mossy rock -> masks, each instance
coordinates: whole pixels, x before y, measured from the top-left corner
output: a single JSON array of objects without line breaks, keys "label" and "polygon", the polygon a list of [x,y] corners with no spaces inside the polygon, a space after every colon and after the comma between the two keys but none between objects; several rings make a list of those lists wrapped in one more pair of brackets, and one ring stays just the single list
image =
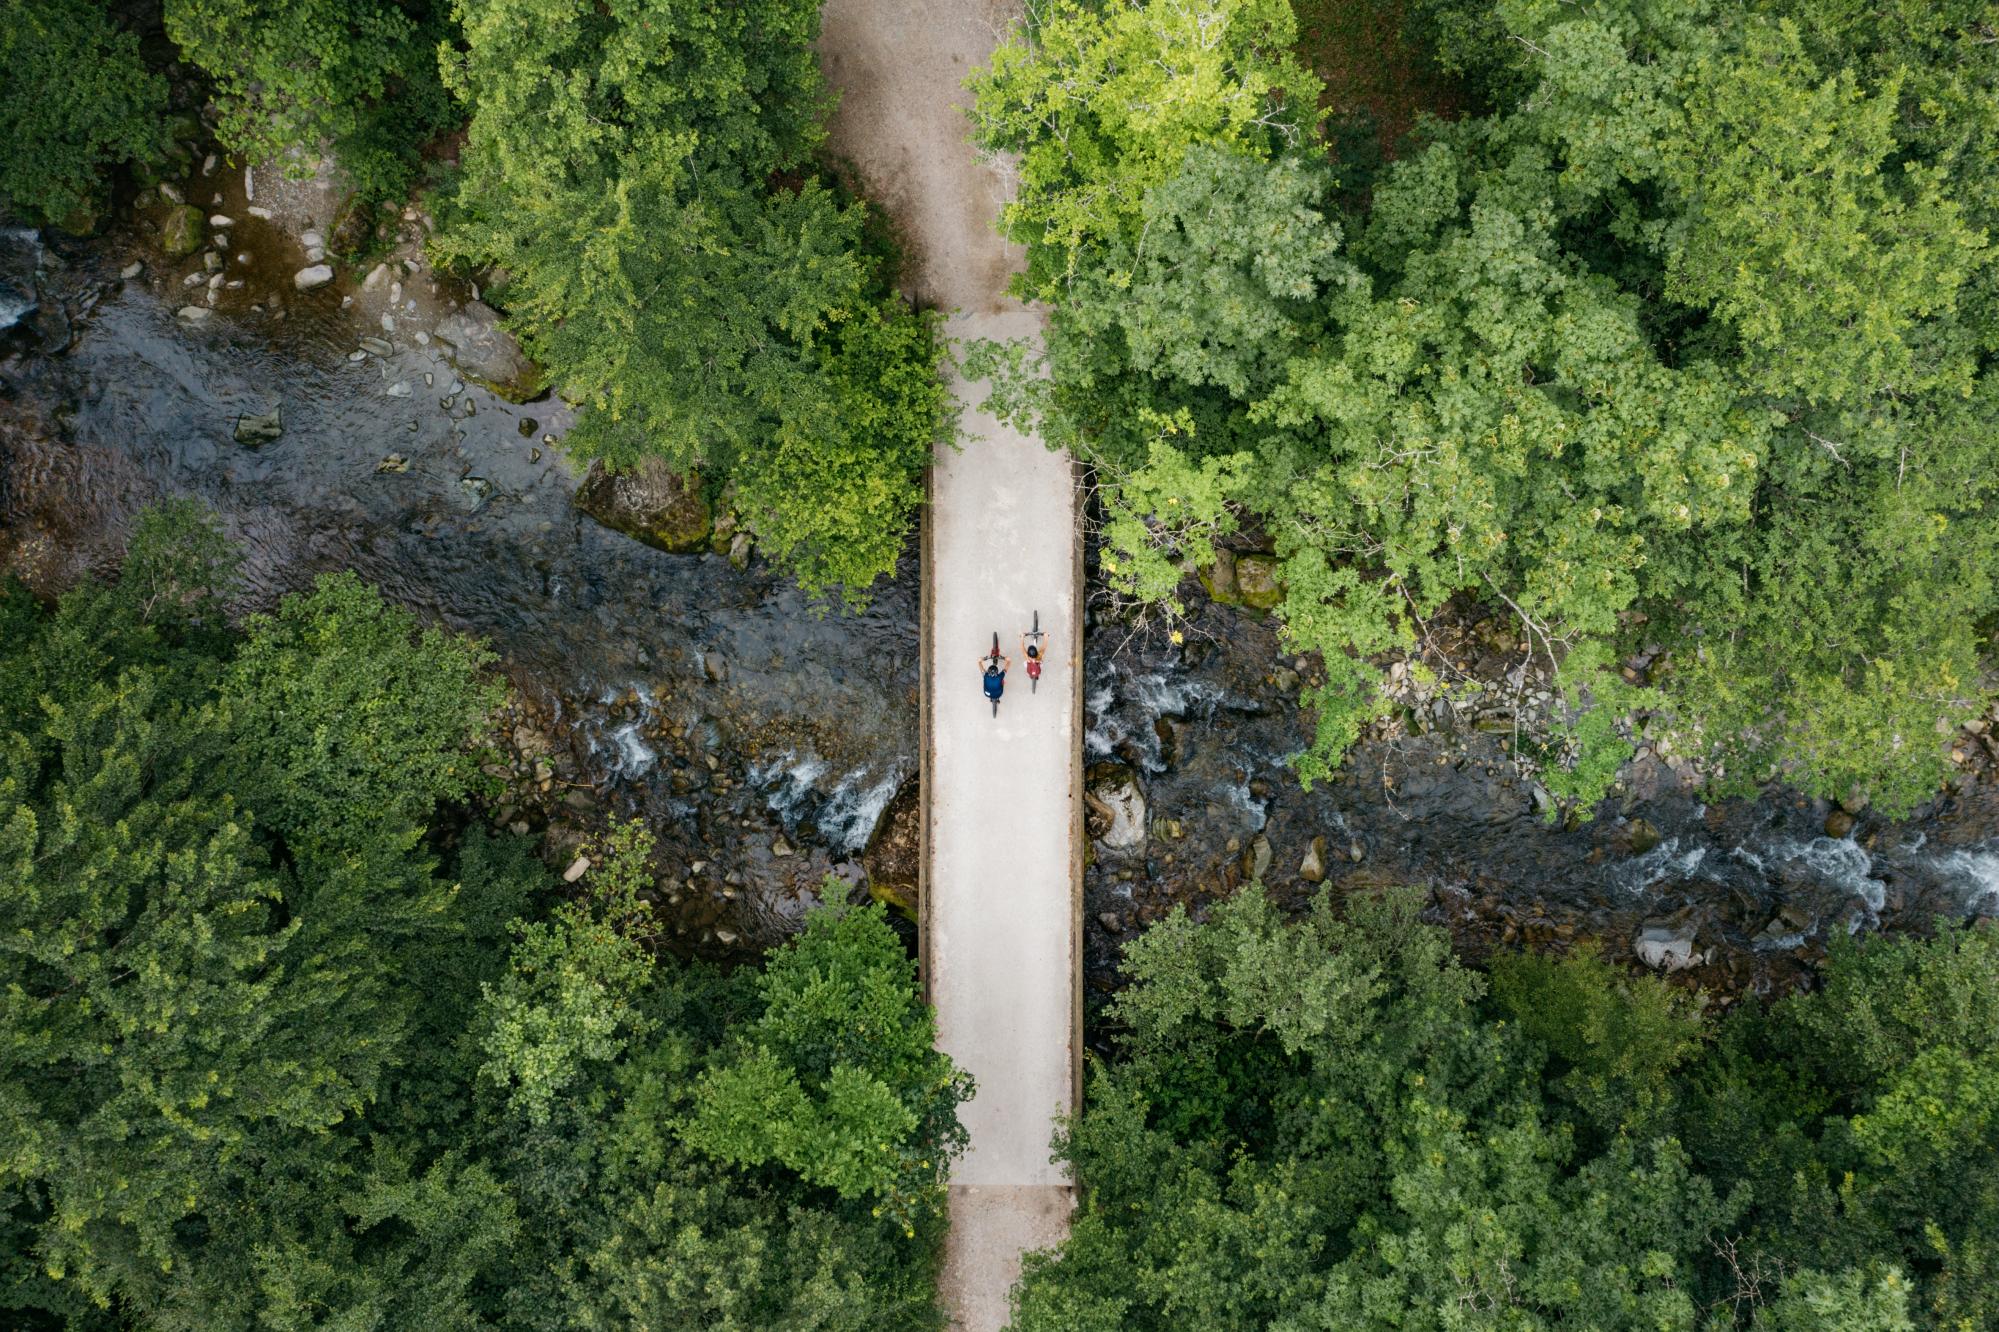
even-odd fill
[{"label": "mossy rock", "polygon": [[660,460],[648,460],[633,469],[613,472],[600,462],[594,462],[575,496],[575,505],[603,525],[669,553],[690,553],[707,548],[713,521],[698,472],[682,477]]},{"label": "mossy rock", "polygon": [[1262,611],[1272,610],[1283,601],[1285,593],[1278,571],[1278,562],[1275,556],[1264,554],[1245,554],[1235,558],[1235,587],[1243,605]]},{"label": "mossy rock", "polygon": [[1239,604],[1240,598],[1237,582],[1236,557],[1234,552],[1223,549],[1216,549],[1214,563],[1201,569],[1198,575],[1207,594],[1213,602],[1224,605]]},{"label": "mossy rock", "polygon": [[71,209],[55,224],[66,234],[73,237],[82,238],[94,235],[99,231],[103,220],[103,199],[93,197]]},{"label": "mossy rock", "polygon": [[913,921],[917,919],[917,900],[915,884],[883,882],[870,877],[867,886],[871,900],[885,904]]},{"label": "mossy rock", "polygon": [[547,391],[548,381],[544,370],[526,356],[513,336],[503,327],[498,313],[481,301],[471,301],[461,310],[450,314],[435,327],[434,336],[441,342],[462,378],[482,386],[514,404],[532,401]]},{"label": "mossy rock", "polygon": [[172,205],[161,226],[161,243],[164,250],[170,257],[183,258],[201,249],[204,238],[204,215],[196,208],[189,205]]}]

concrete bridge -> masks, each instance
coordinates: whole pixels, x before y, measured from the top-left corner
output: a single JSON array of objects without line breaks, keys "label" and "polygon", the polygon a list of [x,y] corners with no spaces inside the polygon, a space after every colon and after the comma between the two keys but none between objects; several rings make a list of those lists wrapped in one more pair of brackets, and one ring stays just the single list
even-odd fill
[{"label": "concrete bridge", "polygon": [[[962,448],[939,447],[923,534],[924,872],[921,895],[922,973],[937,1014],[940,1046],[976,1077],[977,1093],[963,1111],[971,1148],[953,1172],[943,1298],[960,1327],[976,1332],[1002,1327],[1023,1251],[1055,1244],[1066,1234],[1072,1197],[1067,1176],[1048,1159],[1056,1117],[1075,1107],[1080,1067],[1081,553],[1072,462],[980,411],[984,387],[957,380]],[[895,221],[908,263],[903,279],[915,300],[945,313],[951,339],[1041,337],[1042,317],[1005,294],[1018,259],[993,229],[1008,182],[971,150],[963,79],[986,61],[1011,11],[980,0],[828,0],[823,11],[821,62],[841,101],[832,126],[832,149],[858,169],[869,197]],[[997,718],[982,696],[976,661],[996,632],[1013,663]],[[1030,694],[1017,639],[1038,610],[1051,655],[1038,689]]]}]

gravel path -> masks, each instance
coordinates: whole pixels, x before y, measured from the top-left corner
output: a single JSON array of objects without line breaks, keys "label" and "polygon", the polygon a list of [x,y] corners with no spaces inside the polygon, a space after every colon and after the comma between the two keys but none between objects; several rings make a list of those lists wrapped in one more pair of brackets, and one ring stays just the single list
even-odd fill
[{"label": "gravel path", "polygon": [[[962,449],[939,449],[925,534],[926,889],[923,904],[926,984],[938,1014],[940,1046],[976,1077],[979,1091],[963,1112],[972,1146],[952,1177],[952,1228],[941,1294],[960,1326],[978,1332],[1002,1327],[1022,1251],[1056,1243],[1066,1231],[1071,1199],[1066,1176],[1049,1158],[1054,1119],[1074,1106],[1077,1044],[1080,648],[1077,612],[1078,546],[1071,461],[981,413],[982,387],[953,379],[964,412]],[[1041,318],[1004,293],[1018,257],[992,229],[1007,180],[968,147],[962,81],[989,56],[1005,15],[981,0],[830,0],[823,11],[822,62],[842,101],[831,130],[834,150],[854,165],[868,194],[895,221],[907,259],[905,282],[915,299],[946,312],[950,337],[1040,338]],[[997,630],[1013,665],[996,719],[980,692],[976,660]],[[1030,694],[1017,639],[1036,611],[1051,637],[1051,659],[1037,693]]]}]

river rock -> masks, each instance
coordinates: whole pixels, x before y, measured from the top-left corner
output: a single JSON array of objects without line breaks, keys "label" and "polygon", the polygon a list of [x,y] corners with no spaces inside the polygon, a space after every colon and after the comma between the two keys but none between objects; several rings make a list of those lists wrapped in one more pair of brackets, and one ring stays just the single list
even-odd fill
[{"label": "river rock", "polygon": [[1135,773],[1123,764],[1101,762],[1090,769],[1086,779],[1085,798],[1089,835],[1109,850],[1122,850],[1142,845],[1146,836],[1146,801]]},{"label": "river rock", "polygon": [[1261,881],[1267,873],[1273,860],[1273,851],[1267,836],[1259,832],[1252,840],[1250,846],[1243,859],[1245,878],[1251,881]]},{"label": "river rock", "polygon": [[726,682],[728,677],[728,665],[725,657],[721,653],[709,652],[702,655],[704,675],[709,682],[718,684]]},{"label": "river rock", "polygon": [[1326,840],[1322,835],[1313,839],[1300,865],[1299,874],[1302,879],[1311,883],[1320,883],[1325,877],[1324,857],[1326,846]]},{"label": "river rock", "polygon": [[235,225],[234,219],[224,214],[217,213],[207,219],[209,227],[220,230],[227,230]]},{"label": "river rock", "polygon": [[776,858],[788,858],[794,854],[794,849],[781,833],[774,838],[770,848],[772,856]]},{"label": "river rock", "polygon": [[662,460],[648,459],[633,468],[612,472],[601,461],[593,463],[573,499],[576,506],[602,525],[669,553],[690,553],[706,548],[714,522],[699,473],[679,474]]},{"label": "river rock", "polygon": [[386,263],[378,263],[365,277],[362,284],[362,290],[372,292],[380,289],[389,282],[389,270]]},{"label": "river rock", "polygon": [[1824,823],[1824,832],[1827,837],[1835,839],[1844,839],[1852,832],[1856,821],[1853,814],[1843,808],[1835,807],[1828,815]]},{"label": "river rock", "polygon": [[1653,823],[1642,817],[1630,821],[1623,830],[1623,837],[1628,853],[1632,855],[1641,855],[1656,848],[1662,840],[1661,834]]},{"label": "river rock", "polygon": [[333,280],[334,274],[332,267],[323,263],[318,263],[299,270],[294,275],[294,284],[297,289],[303,291],[312,290],[325,286]]},{"label": "river rock", "polygon": [[591,867],[592,862],[587,855],[578,855],[568,866],[565,870],[562,877],[564,882],[573,884],[583,877]]},{"label": "river rock", "polygon": [[501,325],[499,313],[476,299],[438,323],[433,335],[446,346],[455,367],[467,378],[480,383],[510,402],[521,403],[539,396],[546,388],[545,374],[521,350],[517,341]]},{"label": "river rock", "polygon": [[192,254],[201,247],[203,240],[202,226],[203,218],[199,210],[183,204],[175,204],[167,214],[161,227],[161,244],[164,251],[173,258],[182,258]]},{"label": "river rock", "polygon": [[1696,958],[1694,946],[1696,932],[1693,923],[1647,922],[1634,940],[1634,950],[1642,963],[1656,970],[1672,972],[1694,965]]},{"label": "river rock", "polygon": [[205,325],[213,317],[213,311],[203,306],[182,306],[177,312],[177,317],[182,323],[194,326]]},{"label": "river rock", "polygon": [[1216,549],[1214,563],[1199,571],[1200,580],[1211,599],[1220,604],[1237,604],[1240,600],[1237,587],[1236,558],[1234,552],[1223,549]]},{"label": "river rock", "polygon": [[913,919],[917,918],[923,817],[918,781],[911,779],[904,782],[873,829],[861,857],[869,894],[874,900],[884,902]]},{"label": "river rock", "polygon": [[1284,593],[1278,574],[1278,564],[1275,557],[1267,554],[1247,554],[1236,557],[1235,565],[1236,588],[1243,604],[1257,610],[1270,610],[1282,602]]},{"label": "river rock", "polygon": [[257,447],[277,439],[282,435],[282,405],[266,414],[244,414],[237,419],[234,430],[234,437],[237,442],[252,447]]},{"label": "river rock", "polygon": [[129,281],[138,278],[144,273],[145,267],[144,263],[140,261],[135,261],[122,268],[120,275],[121,279]]}]

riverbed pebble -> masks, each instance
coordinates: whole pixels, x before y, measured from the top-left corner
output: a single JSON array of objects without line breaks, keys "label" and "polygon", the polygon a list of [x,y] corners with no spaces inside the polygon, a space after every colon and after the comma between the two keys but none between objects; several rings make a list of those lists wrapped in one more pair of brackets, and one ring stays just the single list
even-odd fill
[{"label": "riverbed pebble", "polygon": [[323,264],[316,264],[297,271],[294,275],[294,285],[300,291],[313,290],[326,285],[332,281],[334,274],[330,266]]},{"label": "riverbed pebble", "polygon": [[565,883],[575,883],[585,875],[591,867],[591,859],[587,856],[579,855],[568,865],[562,876]]},{"label": "riverbed pebble", "polygon": [[274,217],[270,209],[259,206],[251,206],[245,210],[249,216],[260,220],[269,221]]},{"label": "riverbed pebble", "polygon": [[178,309],[177,316],[181,322],[193,325],[205,324],[212,316],[212,310],[198,306],[185,306]]},{"label": "riverbed pebble", "polygon": [[225,214],[217,214],[209,216],[208,223],[212,229],[226,230],[233,227],[235,223],[233,218]]},{"label": "riverbed pebble", "polygon": [[123,268],[120,274],[121,278],[129,281],[142,275],[145,269],[144,262],[134,261]]}]

